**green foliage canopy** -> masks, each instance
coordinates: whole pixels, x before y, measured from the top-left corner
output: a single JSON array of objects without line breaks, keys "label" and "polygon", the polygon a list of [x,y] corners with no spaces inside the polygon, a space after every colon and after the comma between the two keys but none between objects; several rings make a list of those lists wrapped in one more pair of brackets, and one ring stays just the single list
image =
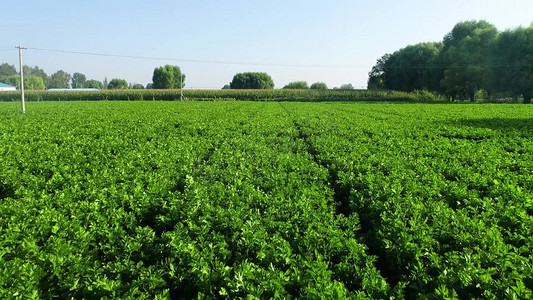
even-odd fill
[{"label": "green foliage canopy", "polygon": [[291,82],[283,87],[283,89],[309,89],[308,83],[305,81],[294,81],[296,82]]},{"label": "green foliage canopy", "polygon": [[87,88],[87,79],[85,75],[77,72],[72,75],[72,83],[71,85],[73,89],[82,88]]},{"label": "green foliage canopy", "polygon": [[444,37],[442,43],[424,43],[408,46],[391,54],[386,54],[379,58],[369,74],[367,85],[369,89],[382,89],[404,91],[425,90],[445,95],[451,99],[464,99],[475,100],[476,96],[485,95],[484,98],[498,97],[502,98],[523,96],[524,103],[530,103],[533,96],[533,25],[527,28],[519,27],[515,29],[499,32],[495,26],[485,21],[461,21]]},{"label": "green foliage canopy", "polygon": [[155,68],[153,74],[152,79],[153,83],[152,88],[155,89],[182,89],[185,85],[185,74],[183,74],[178,66],[165,65],[164,67]]},{"label": "green foliage canopy", "polygon": [[367,85],[367,89],[374,90],[385,89],[385,78],[387,75],[388,68],[387,67],[388,62],[392,54],[385,54],[377,60],[376,65],[374,65],[369,73],[369,77]]},{"label": "green foliage canopy", "polygon": [[23,68],[24,73],[24,77],[29,76],[34,76],[39,77],[43,79],[43,82],[47,87],[49,78],[46,72],[42,69],[37,66],[33,67],[31,67],[24,65]]},{"label": "green foliage canopy", "polygon": [[246,72],[244,73],[239,73],[234,76],[230,84],[230,89],[274,89],[274,83],[271,77],[267,73],[261,72]]},{"label": "green foliage canopy", "polygon": [[353,90],[354,88],[354,86],[350,83],[346,84],[342,84],[339,88],[341,90]]},{"label": "green foliage canopy", "polygon": [[24,85],[25,89],[32,90],[45,90],[46,88],[42,77],[37,76],[33,75],[28,75],[30,76],[24,76]]},{"label": "green foliage canopy", "polygon": [[490,59],[491,71],[489,74],[489,87],[494,92],[503,93],[507,92],[513,95],[522,95],[524,99],[524,103],[531,103],[531,99],[533,95],[533,25],[527,28],[520,27],[514,30],[508,30],[500,34],[491,48]]},{"label": "green foliage canopy", "polygon": [[2,81],[2,83],[5,79],[6,78],[10,76],[17,75],[18,72],[17,71],[14,65],[9,65],[8,63],[4,63],[0,65],[0,81]]},{"label": "green foliage canopy", "polygon": [[114,79],[113,79],[109,82],[108,89],[128,89],[129,85],[126,80],[122,79],[118,79],[116,78]]},{"label": "green foliage canopy", "polygon": [[4,77],[3,80],[4,83],[14,86],[18,89],[20,89],[20,76],[18,75],[11,75],[13,76]]},{"label": "green foliage canopy", "polygon": [[485,87],[487,70],[489,47],[496,38],[498,34],[497,28],[493,25],[485,21],[466,21],[457,24],[450,33],[445,36],[443,43],[443,48],[440,54],[446,67],[444,77],[441,81],[441,86],[446,94],[452,98],[459,96],[468,97],[472,102],[476,91]]},{"label": "green foliage canopy", "polygon": [[326,84],[327,83],[321,82],[317,82],[313,83],[310,87],[310,89],[317,90],[327,90],[328,88]]},{"label": "green foliage canopy", "polygon": [[48,80],[48,84],[47,88],[51,88],[66,89],[70,87],[72,76],[68,73],[62,70],[60,70],[50,75],[50,76]]},{"label": "green foliage canopy", "polygon": [[387,57],[384,67],[387,70],[386,75],[383,79],[383,84],[386,89],[392,89],[409,92],[417,90],[427,89],[429,84],[427,81],[428,76],[427,72],[429,64],[436,58],[439,53],[440,47],[440,43],[419,43],[421,44],[411,45],[397,51]]},{"label": "green foliage canopy", "polygon": [[86,83],[87,88],[92,88],[103,89],[103,83],[97,80],[91,79],[92,80],[87,80]]},{"label": "green foliage canopy", "polygon": [[[24,75],[24,86],[25,90],[45,90],[46,88],[43,80],[41,77],[33,75]],[[16,86],[18,90],[19,88],[20,90],[20,75],[13,75],[5,78],[5,83],[11,85]]]}]

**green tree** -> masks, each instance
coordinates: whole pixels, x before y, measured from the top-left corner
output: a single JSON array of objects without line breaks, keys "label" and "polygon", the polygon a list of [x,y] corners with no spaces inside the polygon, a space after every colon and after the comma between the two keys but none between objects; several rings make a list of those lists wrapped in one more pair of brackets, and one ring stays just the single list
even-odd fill
[{"label": "green tree", "polygon": [[24,76],[24,85],[25,89],[32,90],[44,90],[46,89],[43,78],[39,76],[34,75],[30,75],[28,76]]},{"label": "green tree", "polygon": [[431,69],[431,65],[440,52],[441,43],[422,43],[414,45],[410,45],[397,51],[392,54],[386,54],[379,59],[369,74],[368,84],[368,89],[385,89],[403,91],[409,92],[415,90],[431,89],[429,69]]},{"label": "green tree", "polygon": [[320,82],[317,82],[313,83],[310,87],[310,89],[321,90],[327,90],[328,88],[326,84],[327,83]]},{"label": "green tree", "polygon": [[491,47],[490,56],[489,83],[488,87],[491,92],[508,93],[514,96],[522,96],[524,99],[524,103],[530,103],[533,95],[533,24],[527,28],[520,27],[514,30],[510,30],[500,33],[498,37]]},{"label": "green tree", "polygon": [[295,82],[291,82],[283,87],[283,89],[309,89],[308,83],[305,81],[297,81]]},{"label": "green tree", "polygon": [[86,88],[87,86],[87,80],[85,75],[77,72],[72,75],[72,83],[71,85],[73,89],[82,88]]},{"label": "green tree", "polygon": [[369,78],[367,84],[367,88],[371,90],[378,90],[385,89],[385,80],[386,74],[388,69],[387,64],[392,54],[386,54],[377,60],[376,65],[372,67],[371,71],[369,73]]},{"label": "green tree", "polygon": [[122,79],[113,79],[109,82],[108,89],[128,89],[129,86],[126,80]]},{"label": "green tree", "polygon": [[97,80],[91,79],[92,80],[87,80],[85,84],[86,84],[85,88],[95,88],[101,90],[103,89],[103,83]]},{"label": "green tree", "polygon": [[430,85],[427,80],[429,76],[427,73],[431,63],[438,55],[440,51],[440,43],[419,43],[421,44],[411,45],[397,51],[390,56],[387,65],[387,73],[385,77],[385,85],[386,89],[410,92],[416,90],[428,89]]},{"label": "green tree", "polygon": [[55,88],[66,89],[70,87],[70,84],[72,76],[68,73],[62,70],[60,70],[49,76],[47,88]]},{"label": "green tree", "polygon": [[[41,77],[33,75],[24,75],[24,86],[25,90],[45,90],[46,88],[43,80]],[[6,84],[12,85],[17,87],[17,89],[20,89],[20,75],[11,75],[13,76],[6,77]]]},{"label": "green tree", "polygon": [[4,63],[0,65],[0,82],[4,82],[8,76],[9,77],[15,75],[19,74],[18,73],[14,65],[10,65],[6,63]]},{"label": "green tree", "polygon": [[23,68],[24,68],[24,75],[32,76],[36,76],[41,77],[45,82],[48,78],[48,76],[45,71],[37,66],[33,67],[34,68],[25,65]]},{"label": "green tree", "polygon": [[230,84],[230,89],[274,89],[274,83],[271,77],[267,73],[261,72],[246,72],[244,73],[239,73],[234,76]]},{"label": "green tree", "polygon": [[426,85],[428,90],[436,92],[444,95],[444,90],[441,85],[441,81],[444,79],[444,75],[448,62],[444,58],[442,54],[442,42],[440,45],[440,50],[438,55],[428,62],[428,67],[425,73],[424,81]]},{"label": "green tree", "polygon": [[3,82],[4,80],[4,83],[14,86],[18,89],[20,89],[20,76],[18,75],[11,75],[13,76],[4,77]]},{"label": "green tree", "polygon": [[144,89],[144,86],[141,84],[137,83],[135,84],[134,84],[130,87],[133,89]]},{"label": "green tree", "polygon": [[346,84],[341,85],[339,89],[344,90],[353,90],[354,88],[354,86],[350,83]]},{"label": "green tree", "polygon": [[487,81],[487,74],[488,56],[489,48],[498,35],[498,31],[495,26],[485,21],[465,21],[457,24],[450,33],[445,36],[443,43],[443,48],[440,53],[441,57],[440,61],[446,65],[443,78],[440,83],[444,93],[453,99],[460,97],[468,98],[473,101],[477,90],[484,88]]},{"label": "green tree", "polygon": [[230,85],[228,84],[224,85],[222,88],[223,90],[230,89]]},{"label": "green tree", "polygon": [[164,67],[155,68],[154,70],[152,79],[153,83],[152,87],[155,89],[182,89],[185,85],[185,74],[183,74],[178,66],[165,65]]},{"label": "green tree", "polygon": [[24,74],[22,74],[26,77],[27,76],[34,76],[41,77],[43,80],[43,82],[47,87],[49,78],[46,72],[42,69],[37,66],[33,67],[30,67],[25,65],[23,66]]}]

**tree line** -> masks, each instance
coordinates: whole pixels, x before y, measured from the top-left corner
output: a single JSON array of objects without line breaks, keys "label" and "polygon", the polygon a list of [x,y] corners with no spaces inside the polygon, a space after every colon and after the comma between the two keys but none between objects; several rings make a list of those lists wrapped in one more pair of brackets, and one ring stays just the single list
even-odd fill
[{"label": "tree line", "polygon": [[499,32],[495,26],[485,20],[460,22],[445,36],[441,42],[427,42],[414,45],[410,45],[391,54],[386,54],[379,58],[369,74],[368,83],[368,89],[380,89],[404,91],[425,90],[432,91],[447,96],[452,100],[461,99],[475,100],[476,96],[482,93],[491,98],[523,97],[525,103],[530,103],[533,95],[533,24],[528,28],[521,27]]},{"label": "tree line", "polygon": [[[185,77],[178,66],[167,66],[155,68],[152,77],[153,82],[146,85],[129,83],[123,79],[116,78],[109,81],[105,77],[104,81],[100,81],[92,79],[87,79],[86,75],[77,72],[72,75],[62,70],[49,75],[42,69],[37,66],[31,67],[23,65],[24,81],[25,89],[32,90],[59,89],[66,89],[95,88],[100,90],[105,89],[168,89],[179,89],[185,86]],[[4,63],[0,65],[0,81],[20,88],[20,76],[14,65]]]},{"label": "tree line", "polygon": [[[23,66],[24,80],[24,85],[26,89],[31,90],[59,89],[80,88],[113,89],[124,89],[131,88],[135,89],[144,88],[144,86],[140,84],[129,84],[126,80],[117,78],[108,81],[106,77],[103,82],[93,79],[87,79],[86,75],[77,72],[72,74],[72,75],[62,70],[60,70],[50,75],[49,75],[42,69],[37,66],[33,67],[25,65]],[[0,65],[0,82],[15,86],[19,89],[20,83],[20,76],[14,65],[4,63]]]},{"label": "tree line", "polygon": [[[274,89],[274,83],[271,77],[267,73],[261,72],[245,72],[243,73],[239,73],[234,76],[231,82],[223,87],[222,89]],[[302,89],[325,90],[329,89],[328,88],[325,82],[316,82],[310,85],[305,81],[295,81],[287,84],[281,89]],[[347,83],[349,84],[344,84],[339,87],[334,87],[333,89],[347,90],[351,90],[355,89],[351,83]]]},{"label": "tree line", "polygon": [[[23,65],[24,77],[24,87],[29,90],[95,88],[100,90],[105,89],[180,89],[185,86],[186,75],[182,73],[179,66],[165,65],[154,69],[152,78],[152,82],[144,86],[141,84],[132,84],[123,79],[113,79],[108,82],[107,78],[103,81],[88,79],[84,74],[76,72],[72,75],[62,70],[49,75],[42,69],[37,66],[31,67]],[[236,74],[230,83],[224,86],[222,89],[274,89],[274,83],[270,75],[263,72],[246,72]],[[0,81],[20,88],[20,76],[14,65],[4,63],[0,65]],[[295,81],[284,86],[283,89],[309,89],[324,90],[328,89],[327,85],[322,82],[316,82],[310,85],[305,81]],[[344,90],[354,89],[353,84],[344,84],[339,87],[332,88]]]}]

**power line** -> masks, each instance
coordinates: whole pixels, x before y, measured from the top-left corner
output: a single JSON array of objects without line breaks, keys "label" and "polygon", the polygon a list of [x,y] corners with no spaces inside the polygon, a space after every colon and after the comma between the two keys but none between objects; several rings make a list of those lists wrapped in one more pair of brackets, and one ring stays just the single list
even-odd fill
[{"label": "power line", "polygon": [[214,64],[237,65],[258,66],[281,67],[292,67],[315,68],[368,68],[368,66],[343,64],[304,64],[282,63],[268,63],[246,62],[227,61],[207,60],[198,60],[174,58],[150,57],[140,56],[124,55],[101,53],[78,51],[62,50],[56,49],[36,48],[28,47],[28,49],[33,50],[63,53],[84,55],[124,58],[144,60],[172,61],[190,63]]},{"label": "power line", "polygon": [[[257,66],[280,67],[290,67],[313,68],[352,68],[369,69],[374,66],[350,64],[306,64],[284,63],[269,63],[247,62],[228,61],[208,60],[199,60],[175,58],[151,57],[103,53],[79,51],[66,50],[43,48],[28,47],[27,49],[32,50],[52,52],[61,53],[107,57],[125,58],[143,60],[171,61],[189,63],[212,64],[235,65]],[[457,68],[480,67],[487,67],[491,68],[496,67],[531,67],[531,65],[517,64],[481,65],[483,64],[448,64],[444,65],[411,65],[405,66],[387,67],[387,69],[438,69]],[[13,48],[0,48],[0,52],[11,51]]]},{"label": "power line", "polygon": [[[28,47],[27,49],[32,50],[52,52],[61,53],[107,57],[125,58],[143,60],[172,61],[189,63],[212,64],[237,65],[256,66],[281,67],[321,68],[359,68],[368,69],[373,67],[371,66],[344,64],[305,64],[283,63],[269,63],[247,62],[226,61],[208,60],[198,60],[174,58],[152,57],[114,54],[90,52],[42,48]],[[386,69],[392,70],[397,69],[459,69],[473,67],[486,67],[490,68],[501,67],[507,68],[512,67],[531,67],[530,65],[518,64],[483,65],[479,64],[450,64],[448,65],[415,65],[405,66],[387,67]],[[0,52],[11,51],[13,48],[0,48]]]}]

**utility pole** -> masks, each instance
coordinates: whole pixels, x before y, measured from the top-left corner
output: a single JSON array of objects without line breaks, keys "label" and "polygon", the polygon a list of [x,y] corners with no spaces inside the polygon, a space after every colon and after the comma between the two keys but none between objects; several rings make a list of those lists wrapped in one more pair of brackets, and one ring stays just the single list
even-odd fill
[{"label": "utility pole", "polygon": [[183,101],[183,75],[180,69],[180,101]]},{"label": "utility pole", "polygon": [[26,50],[28,49],[23,47],[19,46],[14,47],[19,49],[19,55],[20,75],[20,83],[21,97],[21,101],[22,113],[25,113],[25,105],[24,92],[23,69],[22,54],[22,50]]}]

